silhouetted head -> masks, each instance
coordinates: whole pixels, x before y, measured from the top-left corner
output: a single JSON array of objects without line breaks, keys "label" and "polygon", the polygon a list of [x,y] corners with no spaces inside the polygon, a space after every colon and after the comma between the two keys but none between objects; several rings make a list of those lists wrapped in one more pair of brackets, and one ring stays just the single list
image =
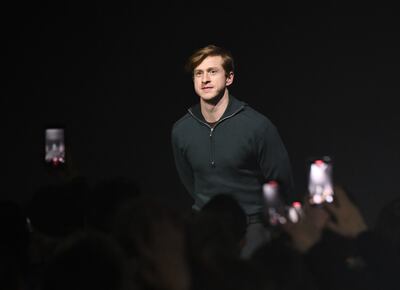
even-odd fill
[{"label": "silhouetted head", "polygon": [[26,209],[27,214],[35,231],[38,231],[52,237],[63,237],[83,228],[85,223],[85,199],[87,192],[87,188],[85,183],[75,182],[62,183],[64,184],[44,186],[38,189],[34,194],[32,198],[29,202]]},{"label": "silhouetted head", "polygon": [[247,218],[246,214],[244,210],[239,203],[233,196],[225,194],[215,195],[207,204],[205,204],[201,211],[205,213],[210,213],[215,214],[217,218],[221,221],[225,228],[230,231],[233,235],[233,237],[238,243],[245,238],[247,225]]},{"label": "silhouetted head", "polygon": [[400,198],[398,197],[393,200],[389,202],[380,210],[375,228],[375,232],[383,239],[392,246],[397,249],[400,255]]},{"label": "silhouetted head", "polygon": [[103,180],[97,183],[88,194],[87,203],[87,222],[89,226],[102,231],[107,232],[111,231],[112,224],[114,221],[115,215],[119,208],[121,206],[128,201],[137,197],[140,195],[140,188],[135,182],[123,177],[115,178]]},{"label": "silhouetted head", "polygon": [[101,290],[114,290],[123,289],[124,281],[124,262],[122,252],[118,244],[111,238],[99,232],[76,232],[58,246],[52,258],[45,269],[44,273],[42,289],[45,290],[71,290],[69,289],[84,290],[92,289]]}]

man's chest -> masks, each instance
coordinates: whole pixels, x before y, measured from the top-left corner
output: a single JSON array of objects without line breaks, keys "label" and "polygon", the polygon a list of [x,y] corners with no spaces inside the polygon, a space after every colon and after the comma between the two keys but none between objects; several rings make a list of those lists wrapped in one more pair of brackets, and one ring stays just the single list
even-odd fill
[{"label": "man's chest", "polygon": [[213,129],[205,128],[196,134],[187,137],[185,150],[187,159],[191,165],[194,171],[199,171],[213,167],[223,168],[228,170],[253,167],[257,162],[257,148],[253,132],[249,131],[243,131],[235,130],[235,128],[219,128],[217,127]]}]

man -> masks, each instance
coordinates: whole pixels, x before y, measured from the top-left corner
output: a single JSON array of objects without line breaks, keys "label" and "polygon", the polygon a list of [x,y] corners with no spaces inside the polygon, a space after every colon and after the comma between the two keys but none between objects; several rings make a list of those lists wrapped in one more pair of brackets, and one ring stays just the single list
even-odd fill
[{"label": "man", "polygon": [[247,245],[243,255],[250,255],[251,251],[266,239],[261,213],[263,209],[262,186],[267,180],[273,179],[279,182],[283,194],[287,197],[293,187],[291,168],[287,152],[276,128],[269,119],[252,108],[245,103],[233,97],[228,90],[234,79],[234,63],[233,58],[229,51],[214,45],[209,45],[194,52],[187,62],[187,70],[192,73],[195,92],[200,97],[200,102],[188,110],[186,114],[173,125],[172,132],[172,145],[176,165],[179,176],[186,189],[194,199],[193,210],[198,211],[214,196],[220,194],[228,194],[234,196],[242,206],[248,216],[249,224],[247,231]]}]

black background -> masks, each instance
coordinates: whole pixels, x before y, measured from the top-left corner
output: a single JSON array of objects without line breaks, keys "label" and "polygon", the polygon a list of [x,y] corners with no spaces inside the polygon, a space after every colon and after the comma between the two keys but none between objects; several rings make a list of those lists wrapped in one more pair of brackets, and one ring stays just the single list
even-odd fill
[{"label": "black background", "polygon": [[43,166],[44,127],[61,124],[66,127],[69,163],[92,183],[107,177],[122,176],[136,180],[144,191],[161,195],[184,207],[190,205],[190,199],[181,186],[174,167],[170,143],[170,127],[198,98],[194,94],[190,77],[183,70],[184,63],[193,50],[211,43],[229,48],[236,60],[236,77],[230,92],[269,117],[277,126],[291,158],[296,184],[296,195],[306,191],[306,160],[309,156],[330,155],[334,158],[334,180],[345,185],[354,196],[369,223],[373,223],[380,208],[398,194],[400,132],[396,100],[399,95],[399,30],[394,8],[381,2],[372,4],[334,1],[307,2],[301,1],[282,1],[273,4],[260,1],[217,1],[123,2],[44,1],[40,2],[18,2],[2,7],[3,37],[7,51],[4,55],[5,86],[1,98],[1,143],[3,167],[1,198],[24,202],[29,199],[34,189],[50,180]]}]

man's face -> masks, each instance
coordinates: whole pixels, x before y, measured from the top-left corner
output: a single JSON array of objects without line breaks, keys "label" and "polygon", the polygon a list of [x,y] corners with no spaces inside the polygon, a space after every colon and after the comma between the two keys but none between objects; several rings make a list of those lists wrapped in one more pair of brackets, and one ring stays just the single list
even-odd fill
[{"label": "man's face", "polygon": [[212,100],[218,96],[222,96],[225,92],[226,87],[230,85],[233,81],[233,72],[230,72],[226,77],[226,73],[222,65],[222,56],[209,56],[202,61],[194,70],[193,78],[195,91],[200,97],[203,101],[207,102]]}]

